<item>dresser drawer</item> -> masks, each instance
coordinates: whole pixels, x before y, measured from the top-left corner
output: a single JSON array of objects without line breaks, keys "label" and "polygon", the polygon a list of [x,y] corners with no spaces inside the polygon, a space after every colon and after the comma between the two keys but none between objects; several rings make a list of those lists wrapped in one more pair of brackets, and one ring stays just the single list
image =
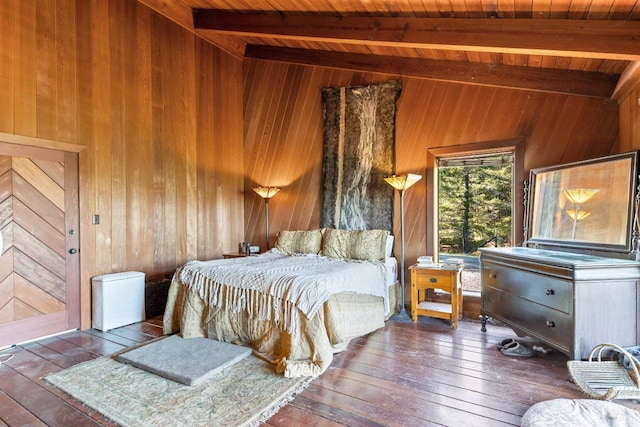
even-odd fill
[{"label": "dresser drawer", "polygon": [[488,293],[490,288],[495,289],[503,292],[515,294],[521,298],[566,313],[571,313],[571,309],[573,300],[573,282],[553,277],[486,262],[483,266],[482,280],[483,294],[486,287]]},{"label": "dresser drawer", "polygon": [[521,298],[513,294],[497,290],[493,290],[489,295],[483,296],[483,312],[490,313],[500,320],[504,321],[509,324],[532,335],[543,339],[566,351],[570,350],[570,345],[573,339],[573,324],[572,317],[568,314]]}]

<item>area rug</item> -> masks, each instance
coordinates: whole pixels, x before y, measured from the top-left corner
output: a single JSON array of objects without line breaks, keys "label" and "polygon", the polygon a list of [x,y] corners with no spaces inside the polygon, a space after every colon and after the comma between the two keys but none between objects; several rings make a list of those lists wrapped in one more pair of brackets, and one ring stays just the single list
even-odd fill
[{"label": "area rug", "polygon": [[307,387],[312,378],[306,377],[290,379],[276,374],[271,365],[251,355],[206,381],[194,386],[184,385],[117,361],[112,357],[103,357],[77,365],[46,377],[45,380],[112,420],[124,426],[256,426],[265,421]]}]

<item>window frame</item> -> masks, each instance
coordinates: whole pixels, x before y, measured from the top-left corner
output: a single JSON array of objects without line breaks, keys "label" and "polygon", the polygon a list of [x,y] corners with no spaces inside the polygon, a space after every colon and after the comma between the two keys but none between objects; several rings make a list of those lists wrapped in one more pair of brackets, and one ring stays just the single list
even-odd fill
[{"label": "window frame", "polygon": [[433,254],[436,260],[439,256],[438,209],[438,159],[452,157],[460,157],[512,151],[514,156],[513,162],[512,185],[512,234],[511,238],[514,246],[520,246],[525,242],[524,229],[524,190],[525,182],[524,159],[524,137],[503,140],[486,141],[453,146],[429,148],[427,152],[427,168],[426,181],[428,200],[427,206],[426,247],[427,254]]}]

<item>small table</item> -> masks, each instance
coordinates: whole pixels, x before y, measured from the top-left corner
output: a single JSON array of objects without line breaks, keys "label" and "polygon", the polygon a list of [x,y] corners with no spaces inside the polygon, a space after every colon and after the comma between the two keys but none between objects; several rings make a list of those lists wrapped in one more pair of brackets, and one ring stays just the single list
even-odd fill
[{"label": "small table", "polygon": [[[461,285],[461,268],[457,269],[443,268],[437,265],[426,267],[415,264],[408,268],[411,270],[411,315],[413,322],[417,322],[418,315],[422,315],[449,320],[453,328],[457,330],[458,320],[462,318],[463,310],[463,297]],[[451,304],[427,300],[430,289],[438,289],[449,293],[451,297]]]}]

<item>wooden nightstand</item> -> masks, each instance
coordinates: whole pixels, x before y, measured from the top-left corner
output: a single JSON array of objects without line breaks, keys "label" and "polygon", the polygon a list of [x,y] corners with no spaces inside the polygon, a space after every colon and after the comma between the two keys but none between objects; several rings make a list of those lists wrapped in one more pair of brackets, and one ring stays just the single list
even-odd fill
[{"label": "wooden nightstand", "polygon": [[[409,268],[411,272],[411,316],[413,321],[417,322],[418,315],[422,315],[450,320],[453,328],[457,328],[458,320],[462,318],[463,299],[461,285],[461,269],[454,270],[442,268],[438,266],[428,267],[420,267],[414,265]],[[428,298],[429,290],[438,289],[446,292],[451,295],[451,304],[429,301]]]}]

